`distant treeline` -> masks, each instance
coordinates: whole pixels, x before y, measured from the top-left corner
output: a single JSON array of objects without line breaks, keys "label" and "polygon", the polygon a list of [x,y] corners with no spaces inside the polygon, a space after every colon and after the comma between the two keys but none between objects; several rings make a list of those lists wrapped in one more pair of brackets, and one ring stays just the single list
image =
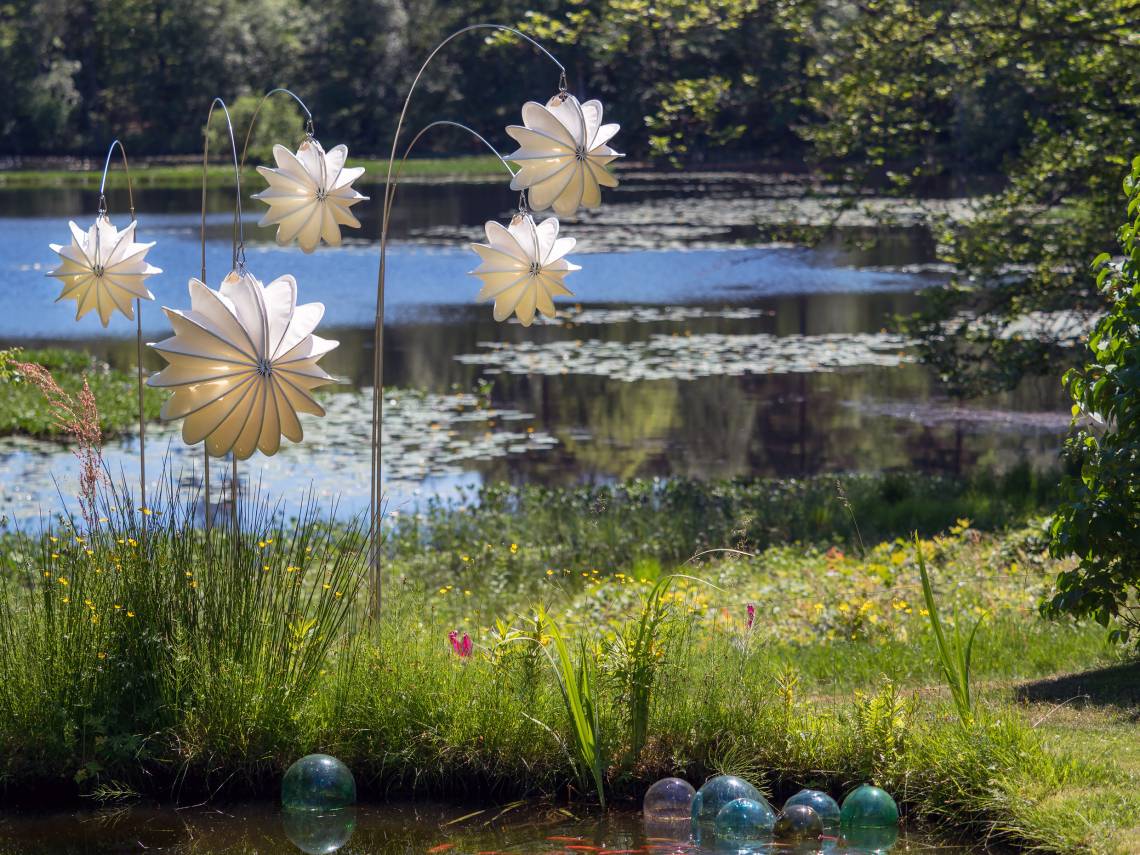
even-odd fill
[{"label": "distant treeline", "polygon": [[[347,142],[355,154],[385,153],[403,97],[422,59],[444,35],[473,22],[494,22],[515,25],[547,44],[566,65],[572,92],[604,100],[607,114],[624,125],[620,143],[630,156],[688,162],[795,161],[811,151],[804,131],[828,120],[818,101],[819,72],[846,49],[835,33],[857,27],[860,15],[880,12],[830,0],[560,0],[59,0],[0,1],[0,79],[5,87],[0,156],[97,155],[118,135],[135,155],[191,154],[201,149],[202,125],[211,97],[221,95],[247,120],[253,97],[277,85],[293,88],[315,110],[319,136],[328,143]],[[557,90],[558,71],[531,47],[485,32],[465,35],[442,52],[425,78],[410,111],[413,127],[443,117],[501,136],[502,125],[518,120],[519,106],[527,99],[544,100]],[[931,109],[930,117],[947,132],[938,144],[968,168],[991,169],[1019,144],[1023,122],[994,123],[978,105],[952,113]],[[462,154],[476,150],[468,139],[443,131],[425,144],[425,151]],[[302,123],[284,101],[266,116],[275,133]],[[1026,93],[997,91],[994,96],[1018,104]]]}]

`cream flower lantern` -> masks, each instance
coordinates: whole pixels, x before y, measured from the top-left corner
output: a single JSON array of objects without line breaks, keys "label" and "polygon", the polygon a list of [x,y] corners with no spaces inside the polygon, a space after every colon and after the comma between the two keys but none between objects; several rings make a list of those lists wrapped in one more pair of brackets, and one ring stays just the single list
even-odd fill
[{"label": "cream flower lantern", "polygon": [[133,300],[138,299],[153,300],[154,296],[145,285],[146,278],[162,272],[160,268],[148,263],[144,257],[155,243],[135,243],[135,221],[120,232],[102,212],[85,233],[74,221],[69,223],[72,239],[69,245],[50,244],[50,248],[60,256],[60,266],[46,274],[62,280],[63,288],[57,300],[72,299],[77,303],[76,321],[91,311],[97,311],[103,326],[107,327],[114,312],[118,310],[129,319],[135,319]]},{"label": "cream flower lantern", "polygon": [[522,108],[523,126],[508,126],[506,132],[519,143],[519,149],[506,157],[521,167],[510,184],[513,190],[526,190],[530,207],[537,212],[551,207],[558,216],[570,216],[580,207],[597,207],[601,200],[600,186],[616,187],[619,181],[609,172],[608,165],[621,155],[607,144],[621,127],[616,123],[602,124],[603,106],[598,100],[592,100],[582,104],[571,94],[561,91],[544,105],[528,101]]},{"label": "cream flower lantern", "polygon": [[326,152],[315,138],[309,137],[301,143],[295,154],[282,145],[274,145],[273,152],[277,168],[258,166],[258,172],[268,181],[269,187],[252,197],[266,203],[269,207],[259,226],[278,225],[276,240],[279,245],[286,245],[296,239],[303,252],[312,253],[323,239],[329,246],[339,246],[341,242],[340,226],[360,227],[360,223],[350,211],[352,206],[369,198],[354,190],[350,184],[366,171],[361,167],[346,168],[347,148],[342,144]]},{"label": "cream flower lantern", "polygon": [[217,458],[232,451],[236,459],[247,459],[256,449],[269,456],[279,451],[281,436],[298,443],[304,436],[297,412],[323,416],[325,411],[312,397],[312,389],[333,380],[316,362],[339,344],[312,334],[324,314],[323,303],[297,304],[297,283],[291,275],[281,276],[265,286],[248,272],[228,274],[217,292],[193,277],[189,282],[191,308],[187,311],[163,308],[176,334],[151,346],[167,360],[168,366],[148,379],[148,385],[172,389],[174,394],[164,405],[160,416],[165,420],[184,418],[182,437],[188,445],[205,441],[209,453]]},{"label": "cream flower lantern", "polygon": [[483,286],[477,297],[479,301],[494,301],[493,315],[496,321],[504,321],[514,312],[522,324],[528,327],[533,321],[536,310],[552,319],[556,313],[552,297],[572,295],[563,282],[566,275],[581,268],[564,257],[577,244],[574,238],[558,238],[559,223],[556,218],[549,218],[537,225],[529,213],[519,213],[506,228],[496,221],[485,222],[488,244],[471,244],[471,248],[480,256],[482,263],[470,273],[483,280]]}]

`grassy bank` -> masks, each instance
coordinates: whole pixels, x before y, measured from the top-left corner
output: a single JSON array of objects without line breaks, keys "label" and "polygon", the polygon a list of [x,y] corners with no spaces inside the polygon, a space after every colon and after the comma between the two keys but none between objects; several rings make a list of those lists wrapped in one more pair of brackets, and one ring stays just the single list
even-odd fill
[{"label": "grassy bank", "polygon": [[[412,159],[403,166],[402,179],[458,179],[504,176],[503,166],[494,156],[488,156]],[[72,188],[98,190],[102,176],[102,169],[56,169],[34,170],[0,170],[0,188],[11,189]],[[202,180],[201,163],[163,164],[149,164],[144,161],[132,163],[131,178],[133,186],[141,188],[172,189],[200,187]],[[362,179],[356,182],[357,186],[382,183],[387,172],[387,160],[351,158],[349,165],[364,167],[366,171]],[[233,167],[213,162],[207,169],[207,181],[210,186],[230,186],[233,181]],[[124,188],[125,182],[116,163],[109,182],[112,188]],[[251,182],[249,187],[263,181],[253,167],[247,167],[243,174],[243,181]]]},{"label": "grassy bank", "polygon": [[[57,439],[64,436],[55,414],[42,392],[11,365],[12,361],[37,363],[50,371],[62,390],[70,396],[76,395],[82,387],[85,377],[98,403],[100,428],[106,437],[137,427],[137,380],[134,374],[115,370],[82,352],[61,348],[0,350],[0,436],[18,434],[41,438]],[[143,391],[147,419],[157,419],[165,395],[158,390],[148,388]]]},{"label": "grassy bank", "polygon": [[[113,496],[96,512],[94,529],[5,538],[0,628],[0,775],[6,796],[149,794],[186,800],[211,795],[273,794],[282,771],[298,754],[325,749],[349,761],[367,797],[414,792],[481,799],[556,794],[594,800],[596,768],[608,799],[635,798],[654,779],[672,771],[696,780],[717,771],[746,774],[778,798],[806,784],[840,793],[861,780],[874,780],[897,794],[910,821],[936,821],[972,839],[991,834],[1054,851],[1129,851],[1140,809],[1138,757],[1130,748],[1106,757],[1097,745],[1130,745],[1135,698],[1120,694],[1118,713],[1101,703],[1054,705],[1074,687],[1048,682],[1054,674],[1122,666],[1099,626],[1041,622],[1034,607],[1058,568],[1043,552],[1037,524],[985,532],[963,519],[924,541],[944,617],[968,623],[985,613],[973,675],[980,698],[974,721],[962,724],[940,683],[918,583],[914,546],[906,538],[869,539],[881,511],[861,514],[858,490],[847,490],[868,546],[851,548],[847,535],[812,537],[813,545],[778,542],[741,554],[715,554],[682,568],[694,578],[662,582],[675,563],[636,550],[597,552],[590,570],[543,564],[540,550],[554,545],[552,522],[527,503],[514,507],[516,531],[491,535],[495,514],[434,511],[431,546],[426,528],[389,543],[383,620],[367,621],[361,533],[246,507],[244,534],[200,531],[187,503],[148,514],[119,511],[131,503]],[[565,639],[568,659],[589,676],[596,764],[585,762],[562,693],[570,672],[556,668],[558,639]],[[672,515],[647,513],[639,531],[670,543]],[[595,509],[594,530],[631,524],[632,511]],[[474,640],[471,656],[458,656],[447,639],[453,630]],[[479,553],[501,556],[476,573],[470,567]],[[573,508],[582,497],[569,492],[560,507]],[[781,493],[784,505],[803,501],[796,493]]]}]

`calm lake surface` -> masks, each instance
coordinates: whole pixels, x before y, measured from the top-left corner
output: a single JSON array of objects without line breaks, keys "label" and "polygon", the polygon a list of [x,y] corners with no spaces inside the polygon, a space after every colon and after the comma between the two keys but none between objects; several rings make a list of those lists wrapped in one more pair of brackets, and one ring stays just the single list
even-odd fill
[{"label": "calm lake surface", "polygon": [[[489,305],[472,305],[479,282],[466,274],[478,261],[464,244],[481,238],[484,219],[508,217],[517,198],[499,182],[407,184],[397,201],[389,266],[386,339],[385,486],[395,509],[413,506],[425,496],[456,497],[485,482],[601,483],[629,477],[780,475],[907,468],[959,474],[977,468],[1052,467],[1069,418],[1056,380],[1035,381],[1010,394],[964,404],[948,399],[931,373],[913,362],[906,341],[884,330],[892,314],[914,311],[924,288],[946,274],[933,261],[931,236],[910,222],[918,203],[873,199],[841,216],[820,247],[805,249],[790,241],[836,219],[835,199],[794,177],[744,174],[667,175],[630,173],[599,209],[561,226],[580,241],[572,258],[584,268],[567,279],[575,295],[559,320],[531,327],[493,322]],[[241,464],[242,479],[285,498],[308,486],[350,514],[367,507],[370,398],[355,391],[370,385],[380,188],[362,188],[374,199],[357,207],[365,228],[346,232],[346,246],[305,255],[297,248],[277,248],[272,230],[257,228],[261,203],[246,199],[244,225],[249,270],[266,282],[286,272],[296,275],[304,301],[324,301],[327,312],[319,333],[342,343],[321,363],[344,384],[324,397],[328,418],[307,420],[305,444]],[[0,191],[0,345],[64,344],[88,349],[120,368],[134,368],[133,324],[118,317],[106,331],[93,315],[76,324],[73,303],[54,304],[59,282],[44,276],[56,259],[47,244],[68,240],[68,218],[86,226],[95,214],[95,193],[75,190]],[[187,277],[199,275],[199,190],[136,190],[139,240],[157,241],[148,258],[165,271],[148,282],[160,306],[185,307]],[[73,496],[76,465],[68,449],[13,437],[0,441],[0,514],[25,521],[55,509],[58,492]],[[201,450],[184,448],[175,426],[148,431],[148,474],[158,476],[162,466],[191,483],[198,477]],[[209,285],[216,287],[229,267],[232,192],[210,189],[207,256]],[[110,441],[105,458],[113,471],[135,479],[137,436]],[[144,333],[152,341],[169,331],[156,304],[143,307]],[[877,229],[863,208],[890,209],[899,226]],[[125,225],[125,193],[110,194],[111,221]],[[929,204],[952,212],[968,203],[943,199]],[[161,360],[148,353],[147,369],[159,369]]]},{"label": "calm lake surface", "polygon": [[988,851],[943,843],[920,833],[870,830],[851,840],[824,839],[821,845],[761,845],[744,849],[691,842],[688,823],[647,823],[637,811],[614,811],[594,816],[557,808],[491,808],[479,810],[421,804],[403,806],[359,807],[336,817],[285,816],[271,806],[262,805],[186,810],[136,808],[97,812],[0,816],[0,836],[11,855],[88,855],[155,850],[176,855],[207,855],[341,852],[345,855],[413,855],[608,855],[724,855],[737,852],[854,855],[878,853],[937,853],[951,855]]}]

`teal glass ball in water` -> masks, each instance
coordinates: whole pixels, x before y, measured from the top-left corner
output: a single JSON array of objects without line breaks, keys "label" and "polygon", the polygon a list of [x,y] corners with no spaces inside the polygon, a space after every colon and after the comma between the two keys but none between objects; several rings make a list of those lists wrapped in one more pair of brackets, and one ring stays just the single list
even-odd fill
[{"label": "teal glass ball in water", "polygon": [[840,826],[841,813],[839,805],[831,796],[824,792],[812,789],[802,789],[785,802],[784,809],[796,805],[805,805],[812,808],[819,816],[824,826],[825,830],[829,829],[834,830]]},{"label": "teal glass ball in water", "polygon": [[801,841],[818,840],[823,834],[823,824],[821,819],[814,809],[807,805],[786,805],[784,809],[776,818],[773,831],[776,838],[785,841]]},{"label": "teal glass ball in water", "polygon": [[721,809],[730,802],[742,798],[759,802],[770,807],[764,797],[755,787],[744,780],[735,776],[721,775],[708,780],[698,791],[692,802],[691,817],[694,824],[706,823],[710,824],[714,823]]},{"label": "teal glass ball in water", "polygon": [[690,819],[692,802],[696,792],[692,785],[682,779],[674,777],[667,777],[656,782],[647,791],[643,801],[643,814],[646,819],[672,821]]},{"label": "teal glass ball in water", "polygon": [[884,827],[882,828],[853,828],[845,829],[839,843],[845,853],[852,855],[884,855],[889,852],[898,840],[899,832],[897,827]]},{"label": "teal glass ball in water", "polygon": [[718,840],[737,842],[755,841],[771,834],[776,820],[775,813],[767,802],[744,798],[738,798],[724,805],[718,813],[715,820],[715,833]]},{"label": "teal glass ball in water", "polygon": [[898,809],[894,800],[885,790],[869,784],[865,784],[856,788],[844,799],[841,810],[841,825],[846,828],[880,828],[896,826],[899,818]]},{"label": "teal glass ball in water", "polygon": [[312,754],[299,759],[290,766],[282,780],[282,806],[288,810],[296,810],[325,812],[339,810],[354,804],[356,800],[356,786],[352,773],[344,763],[332,756],[323,754]]}]

